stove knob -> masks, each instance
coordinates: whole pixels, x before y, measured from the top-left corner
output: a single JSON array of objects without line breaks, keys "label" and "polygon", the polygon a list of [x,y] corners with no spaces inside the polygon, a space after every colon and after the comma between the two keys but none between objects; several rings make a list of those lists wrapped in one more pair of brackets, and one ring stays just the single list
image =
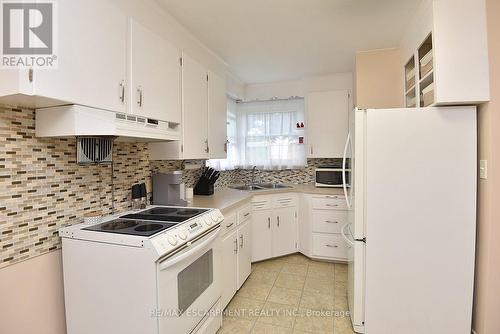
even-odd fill
[{"label": "stove knob", "polygon": [[175,246],[177,243],[177,239],[173,236],[169,235],[168,238],[167,237],[169,243],[173,246]]},{"label": "stove knob", "polygon": [[186,240],[187,236],[188,236],[186,232],[183,230],[181,230],[178,234],[179,238],[183,239],[181,240]]},{"label": "stove knob", "polygon": [[211,226],[213,222],[212,221],[212,220],[208,218],[206,219],[205,220],[206,225]]},{"label": "stove knob", "polygon": [[219,221],[218,220],[218,218],[217,213],[216,215],[215,213],[211,215],[212,220],[215,222]]}]

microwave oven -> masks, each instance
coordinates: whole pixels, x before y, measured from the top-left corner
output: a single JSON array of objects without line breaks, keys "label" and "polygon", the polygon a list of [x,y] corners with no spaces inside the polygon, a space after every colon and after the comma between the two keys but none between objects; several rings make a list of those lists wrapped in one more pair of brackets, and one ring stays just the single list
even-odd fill
[{"label": "microwave oven", "polygon": [[[343,179],[343,168],[329,168],[319,167],[315,169],[315,187],[336,187],[341,188],[344,186]],[[351,174],[351,169],[346,169],[345,173],[346,183],[348,188],[350,186]]]}]

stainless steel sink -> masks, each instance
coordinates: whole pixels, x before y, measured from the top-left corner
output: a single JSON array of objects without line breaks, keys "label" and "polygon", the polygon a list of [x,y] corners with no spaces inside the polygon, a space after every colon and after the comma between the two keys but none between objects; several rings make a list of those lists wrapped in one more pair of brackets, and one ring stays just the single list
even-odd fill
[{"label": "stainless steel sink", "polygon": [[254,185],[241,185],[237,186],[230,186],[229,188],[235,189],[237,190],[252,191],[259,190],[263,190],[264,188]]},{"label": "stainless steel sink", "polygon": [[278,189],[291,188],[291,186],[283,184],[277,183],[262,183],[264,184],[259,184],[260,187],[267,189]]},{"label": "stainless steel sink", "polygon": [[257,183],[259,184],[243,185],[229,186],[230,188],[238,190],[250,191],[254,191],[270,189],[279,189],[290,188],[292,187],[284,184],[274,183]]}]

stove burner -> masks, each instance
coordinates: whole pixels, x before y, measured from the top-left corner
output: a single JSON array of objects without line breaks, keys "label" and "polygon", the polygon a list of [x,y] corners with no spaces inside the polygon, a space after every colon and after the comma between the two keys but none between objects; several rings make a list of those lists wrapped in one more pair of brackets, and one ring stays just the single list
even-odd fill
[{"label": "stove burner", "polygon": [[165,226],[161,224],[144,224],[135,228],[134,230],[140,232],[152,232],[163,228]]},{"label": "stove burner", "polygon": [[102,230],[109,230],[107,231],[119,230],[133,227],[138,225],[139,224],[134,221],[120,220],[115,220],[117,221],[113,221],[103,224],[101,227]]},{"label": "stove burner", "polygon": [[148,213],[154,215],[161,215],[166,214],[173,213],[177,211],[177,209],[173,208],[155,208],[148,210]]},{"label": "stove burner", "polygon": [[183,210],[178,210],[176,213],[179,215],[193,215],[199,213],[199,210],[187,209],[181,209]]}]

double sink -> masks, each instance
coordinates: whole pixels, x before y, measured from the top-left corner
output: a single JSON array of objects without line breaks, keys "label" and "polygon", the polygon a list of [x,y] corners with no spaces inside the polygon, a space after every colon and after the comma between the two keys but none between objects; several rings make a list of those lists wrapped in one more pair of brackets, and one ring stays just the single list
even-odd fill
[{"label": "double sink", "polygon": [[255,183],[253,184],[243,185],[239,185],[229,186],[229,188],[236,189],[236,190],[253,191],[265,190],[276,189],[280,189],[291,188],[293,187],[284,184],[278,183]]}]

